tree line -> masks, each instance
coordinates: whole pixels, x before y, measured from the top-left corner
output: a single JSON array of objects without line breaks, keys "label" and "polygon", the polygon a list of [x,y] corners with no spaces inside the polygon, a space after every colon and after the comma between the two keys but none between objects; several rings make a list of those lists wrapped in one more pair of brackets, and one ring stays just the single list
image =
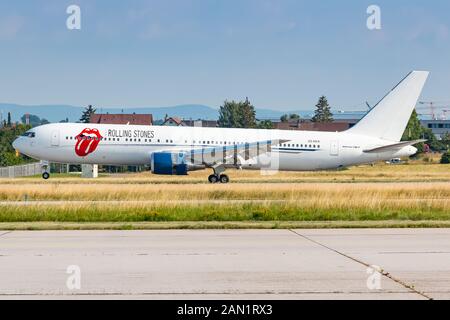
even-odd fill
[{"label": "tree line", "polygon": [[[255,108],[247,97],[244,101],[230,101],[226,100],[221,107],[220,105],[219,113],[218,126],[224,128],[250,128],[269,129],[273,129],[273,122],[270,120],[257,121]],[[326,123],[333,122],[333,117],[330,106],[325,96],[321,96],[316,106],[315,112],[311,121],[318,123]],[[281,122],[298,121],[302,118],[297,114],[286,114],[280,117]]]},{"label": "tree line", "polygon": [[13,141],[19,136],[21,135],[31,128],[31,125],[20,124],[8,125],[8,121],[6,121],[6,126],[3,126],[0,130],[0,167],[15,165],[23,164],[31,161],[31,159],[23,155],[18,155],[12,146]]}]

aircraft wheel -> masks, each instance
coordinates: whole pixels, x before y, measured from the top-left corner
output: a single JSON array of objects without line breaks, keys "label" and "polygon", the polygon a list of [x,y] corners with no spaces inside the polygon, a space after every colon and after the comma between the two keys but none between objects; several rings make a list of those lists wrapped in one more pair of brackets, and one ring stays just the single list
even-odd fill
[{"label": "aircraft wheel", "polygon": [[208,181],[213,184],[219,182],[219,177],[215,175],[211,175],[208,177]]},{"label": "aircraft wheel", "polygon": [[42,178],[46,180],[50,178],[50,174],[48,172],[44,172],[42,175]]},{"label": "aircraft wheel", "polygon": [[229,183],[230,180],[228,176],[224,174],[225,175],[221,175],[220,178],[220,182],[224,184]]}]

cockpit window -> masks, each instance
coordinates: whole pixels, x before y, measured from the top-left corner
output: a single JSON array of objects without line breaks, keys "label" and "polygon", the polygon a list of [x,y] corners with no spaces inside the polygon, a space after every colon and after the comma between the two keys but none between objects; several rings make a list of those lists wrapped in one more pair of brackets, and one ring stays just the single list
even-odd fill
[{"label": "cockpit window", "polygon": [[27,131],[29,132],[24,132],[26,133],[22,134],[23,137],[34,138],[35,138],[35,132],[33,132]]}]

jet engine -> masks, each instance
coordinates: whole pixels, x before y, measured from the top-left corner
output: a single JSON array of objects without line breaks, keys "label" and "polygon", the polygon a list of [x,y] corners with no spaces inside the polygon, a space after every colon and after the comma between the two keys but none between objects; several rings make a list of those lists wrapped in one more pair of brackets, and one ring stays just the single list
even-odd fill
[{"label": "jet engine", "polygon": [[188,171],[200,170],[206,167],[202,165],[194,165],[190,163],[186,160],[187,156],[186,152],[171,153],[173,152],[156,152],[151,155],[151,169],[152,173],[162,175],[187,175]]}]

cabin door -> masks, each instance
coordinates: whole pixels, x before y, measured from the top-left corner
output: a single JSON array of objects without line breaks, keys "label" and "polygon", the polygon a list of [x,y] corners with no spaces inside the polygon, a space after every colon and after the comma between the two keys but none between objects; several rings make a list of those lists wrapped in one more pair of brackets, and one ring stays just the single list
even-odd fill
[{"label": "cabin door", "polygon": [[59,146],[60,142],[60,136],[59,131],[53,131],[51,137],[51,146]]},{"label": "cabin door", "polygon": [[339,142],[338,140],[335,140],[331,141],[330,151],[330,155],[333,156],[339,156]]}]

